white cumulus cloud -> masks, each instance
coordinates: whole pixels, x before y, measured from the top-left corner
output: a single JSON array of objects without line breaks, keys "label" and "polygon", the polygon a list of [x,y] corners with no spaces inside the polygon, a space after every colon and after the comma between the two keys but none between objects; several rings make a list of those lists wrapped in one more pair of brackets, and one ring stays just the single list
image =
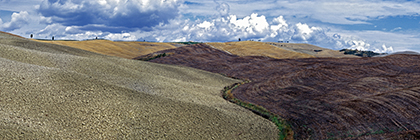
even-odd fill
[{"label": "white cumulus cloud", "polygon": [[[264,15],[259,15],[255,13],[240,19],[235,15],[231,15],[226,17],[222,17],[211,20],[204,21],[198,20],[194,21],[186,20],[174,20],[168,24],[155,27],[153,31],[147,33],[154,35],[148,38],[158,41],[188,41],[192,40],[197,41],[236,41],[239,37],[243,40],[257,40],[277,42],[278,41],[287,41],[301,43],[308,43],[317,45],[328,48],[335,49],[351,48],[361,50],[370,50],[380,52],[392,52],[393,50],[391,46],[387,46],[374,42],[369,43],[368,41],[353,36],[345,35],[341,35],[337,33],[333,34],[329,33],[328,29],[308,25],[304,23],[290,24],[281,16],[278,17],[269,22]],[[139,34],[148,35],[139,32]]]},{"label": "white cumulus cloud", "polygon": [[[178,10],[181,1],[177,0],[44,0],[40,5],[38,10],[44,17],[50,17],[53,22],[62,24],[66,26],[84,26],[92,24],[101,24],[106,26],[119,27],[126,30],[132,30],[140,28],[151,27],[158,25],[161,23],[165,23],[179,15]],[[106,31],[107,28],[101,29]]]},{"label": "white cumulus cloud", "polygon": [[11,21],[9,22],[3,23],[0,19],[0,29],[7,31],[12,31],[16,29],[18,29],[28,24],[29,24],[30,18],[30,17],[27,11],[22,11],[18,13],[13,13],[11,16]]},{"label": "white cumulus cloud", "polygon": [[[243,40],[256,40],[276,42],[279,41],[289,41],[292,43],[308,43],[327,48],[336,49],[351,48],[361,50],[370,50],[378,52],[393,52],[393,47],[378,42],[365,40],[359,37],[346,34],[334,33],[327,29],[302,23],[291,24],[286,21],[283,16],[278,16],[270,21],[263,15],[254,13],[239,19],[236,15],[231,15],[224,17],[220,17],[209,20],[197,20],[193,21],[188,19],[186,20],[180,17],[168,21],[168,24],[160,24],[153,27],[149,31],[139,30],[124,32],[110,32],[98,30],[85,31],[83,26],[67,26],[60,24],[53,24],[48,26],[38,34],[47,36],[48,34],[56,36],[57,39],[77,39],[81,40],[85,39],[98,37],[113,40],[140,40],[164,42],[191,41],[216,41],[220,42],[231,41],[236,41],[240,38]],[[85,28],[104,28],[105,25],[100,25],[92,24]]]}]

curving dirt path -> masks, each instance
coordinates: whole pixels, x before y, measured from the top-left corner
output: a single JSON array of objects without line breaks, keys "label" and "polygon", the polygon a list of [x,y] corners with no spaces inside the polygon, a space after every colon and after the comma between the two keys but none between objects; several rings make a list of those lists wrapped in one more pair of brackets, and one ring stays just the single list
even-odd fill
[{"label": "curving dirt path", "polygon": [[420,139],[420,55],[411,55],[403,54],[372,58],[345,58],[341,59],[327,58],[285,59],[274,59],[267,57],[241,57],[224,52],[203,44],[199,44],[170,50],[161,51],[154,54],[166,53],[171,55],[151,60],[151,62],[187,66],[224,74],[228,76],[251,80],[252,82],[238,87],[232,92],[236,98],[255,104],[260,105],[288,120],[295,132],[295,139],[416,139]]}]

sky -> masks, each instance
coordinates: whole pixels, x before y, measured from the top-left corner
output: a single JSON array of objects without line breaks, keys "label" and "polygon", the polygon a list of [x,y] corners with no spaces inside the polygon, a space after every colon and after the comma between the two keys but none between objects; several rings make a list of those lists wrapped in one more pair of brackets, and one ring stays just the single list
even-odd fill
[{"label": "sky", "polygon": [[413,51],[420,52],[420,0],[280,0],[133,0],[33,0],[29,1],[15,0],[0,0],[0,31],[10,32],[27,38],[32,34],[39,39],[49,39],[53,36],[57,39],[80,40],[99,38],[113,40],[171,42],[189,41],[208,42],[225,42],[243,40],[250,40],[268,42],[288,41],[292,43],[307,43],[326,48],[337,50],[346,48],[373,51],[383,53],[390,53],[400,51]]}]

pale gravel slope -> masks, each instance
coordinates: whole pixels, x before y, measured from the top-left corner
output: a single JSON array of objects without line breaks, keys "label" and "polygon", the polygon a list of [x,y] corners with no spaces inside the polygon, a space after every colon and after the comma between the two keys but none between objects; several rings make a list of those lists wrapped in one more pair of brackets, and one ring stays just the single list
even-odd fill
[{"label": "pale gravel slope", "polygon": [[68,47],[42,43],[14,37],[0,33],[0,139],[213,139],[276,139],[278,131],[273,123],[247,110],[228,102],[221,98],[220,91],[225,86],[238,82],[220,75],[190,68],[157,64],[106,56]]}]

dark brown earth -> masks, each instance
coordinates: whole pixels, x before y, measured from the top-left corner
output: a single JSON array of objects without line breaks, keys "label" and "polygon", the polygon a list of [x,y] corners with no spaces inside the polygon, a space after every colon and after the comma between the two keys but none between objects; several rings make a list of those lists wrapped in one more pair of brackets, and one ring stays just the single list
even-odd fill
[{"label": "dark brown earth", "polygon": [[[234,96],[238,99],[262,106],[286,119],[292,126],[296,139],[409,139],[420,139],[420,55],[411,55],[403,54],[372,58],[316,58],[294,59],[274,59],[266,57],[242,57],[231,55],[203,44],[183,47],[158,52],[148,55],[155,55],[164,53],[172,55],[151,60],[151,62],[187,66],[222,74],[232,77],[251,80],[252,82],[241,86],[233,91]],[[140,59],[148,56],[142,56],[137,59]]]}]

